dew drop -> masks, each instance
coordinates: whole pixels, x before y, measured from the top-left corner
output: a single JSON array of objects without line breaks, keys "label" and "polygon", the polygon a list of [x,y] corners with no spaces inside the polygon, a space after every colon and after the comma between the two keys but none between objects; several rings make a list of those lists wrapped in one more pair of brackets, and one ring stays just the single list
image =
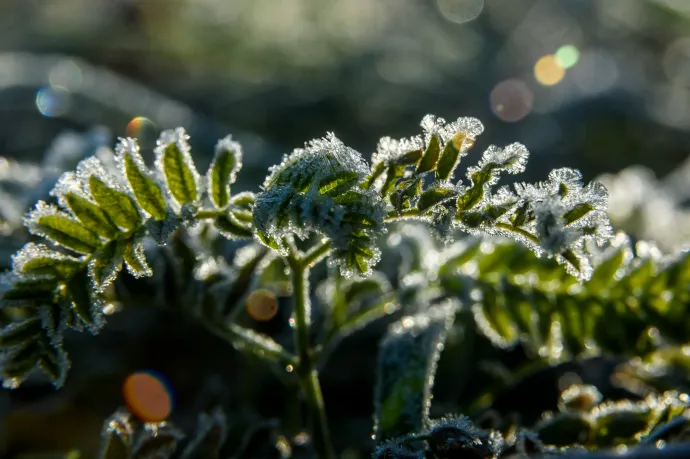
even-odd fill
[{"label": "dew drop", "polygon": [[291,373],[294,369],[293,365],[287,365],[285,368],[286,372]]},{"label": "dew drop", "polygon": [[292,317],[291,316],[288,322],[290,327],[293,328],[295,327],[296,323],[294,318]]}]

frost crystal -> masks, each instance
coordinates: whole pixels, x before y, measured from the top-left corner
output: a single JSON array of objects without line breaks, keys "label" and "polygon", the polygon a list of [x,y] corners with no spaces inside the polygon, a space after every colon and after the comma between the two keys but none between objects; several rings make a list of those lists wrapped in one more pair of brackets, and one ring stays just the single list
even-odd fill
[{"label": "frost crystal", "polygon": [[166,164],[165,155],[168,148],[174,145],[181,154],[183,165],[178,167],[183,167],[191,173],[197,193],[201,192],[202,184],[200,177],[190,153],[191,149],[188,142],[189,136],[183,127],[163,131],[157,141],[157,145],[154,151],[156,157],[155,164],[160,175],[168,190],[172,190],[174,185],[170,183],[166,171]]},{"label": "frost crystal", "polygon": [[281,240],[284,236],[293,235],[303,239],[312,233],[322,234],[332,241],[331,262],[340,266],[343,275],[350,276],[356,273],[367,276],[380,256],[380,252],[373,243],[372,234],[384,232],[383,224],[385,209],[383,201],[373,192],[359,189],[357,185],[362,181],[368,172],[366,164],[358,152],[343,144],[330,132],[325,138],[309,142],[305,149],[296,149],[292,154],[285,157],[282,163],[272,169],[263,186],[264,191],[257,196],[253,212],[253,221],[259,235],[275,241],[281,248],[281,253],[286,253]]},{"label": "frost crystal", "polygon": [[99,179],[108,187],[116,190],[120,192],[128,194],[129,190],[119,181],[107,171],[102,162],[96,157],[90,157],[78,163],[76,168],[76,172],[65,172],[58,180],[50,195],[56,197],[61,207],[68,210],[71,208],[64,197],[70,192],[95,204],[89,189],[89,179],[93,176]]},{"label": "frost crystal", "polygon": [[372,158],[372,162],[375,164],[382,162],[388,162],[397,158],[404,154],[416,150],[424,149],[424,140],[419,136],[409,138],[405,138],[397,140],[390,137],[384,137],[379,140],[376,152],[373,153]]},{"label": "frost crystal", "polygon": [[390,326],[380,345],[378,380],[376,391],[375,434],[383,440],[421,430],[428,418],[436,365],[445,340],[446,333],[452,324],[457,306],[453,301],[446,302],[429,308],[424,313],[404,317]]},{"label": "frost crystal", "polygon": [[459,149],[462,152],[470,148],[476,137],[483,133],[484,127],[478,119],[470,117],[463,117],[459,118],[454,122],[446,123],[445,119],[430,114],[423,117],[420,124],[424,132],[424,140],[427,145],[432,135],[439,136],[442,145],[455,138],[458,133],[463,133],[465,139]]},{"label": "frost crystal", "polygon": [[[234,183],[243,163],[243,150],[241,145],[239,142],[232,140],[232,135],[229,135],[218,141],[215,147],[215,151],[216,155],[224,151],[232,152],[235,157],[235,161],[230,178],[230,182]],[[209,167],[209,172],[212,170],[213,166]]]},{"label": "frost crystal", "polygon": [[51,259],[57,264],[63,261],[71,261],[76,263],[82,260],[63,254],[50,249],[45,245],[31,242],[22,247],[19,251],[12,256],[12,270],[16,273],[22,272],[26,263],[34,259],[39,258]]},{"label": "frost crystal", "polygon": [[522,173],[525,169],[529,154],[528,150],[525,146],[519,143],[513,143],[502,149],[495,146],[490,146],[483,155],[481,160],[478,164],[479,168],[484,168],[490,164],[494,164],[498,170],[504,170],[508,173],[513,174],[517,174]]},{"label": "frost crystal", "polygon": [[535,229],[543,249],[552,254],[559,254],[582,235],[570,228],[565,227],[563,217],[566,210],[564,205],[560,199],[555,197],[551,197],[542,201],[536,203],[533,207],[536,219]]},{"label": "frost crystal", "polygon": [[269,169],[271,173],[266,179],[263,186],[264,189],[280,185],[287,185],[296,186],[305,183],[305,187],[318,182],[324,178],[338,175],[342,173],[355,173],[360,181],[368,172],[367,165],[360,153],[353,149],[344,145],[333,133],[329,132],[324,138],[310,141],[302,148],[295,149],[292,154],[285,156],[280,164]]}]

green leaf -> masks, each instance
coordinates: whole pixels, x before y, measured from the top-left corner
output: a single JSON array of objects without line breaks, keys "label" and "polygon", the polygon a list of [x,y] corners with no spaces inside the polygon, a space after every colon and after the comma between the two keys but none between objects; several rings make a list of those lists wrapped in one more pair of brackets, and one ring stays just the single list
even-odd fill
[{"label": "green leaf", "polygon": [[396,187],[396,191],[392,194],[390,199],[392,204],[397,212],[400,213],[405,210],[410,208],[411,206],[412,199],[421,194],[422,186],[422,177],[417,177],[413,179],[399,182]]},{"label": "green leaf", "polygon": [[590,204],[586,202],[577,205],[566,213],[563,217],[564,223],[567,225],[571,224],[589,214],[595,208]]},{"label": "green leaf", "polygon": [[92,295],[96,295],[90,280],[87,270],[81,270],[65,285],[66,291],[66,297],[73,309],[82,321],[93,328],[98,328],[101,326],[102,312]]},{"label": "green leaf", "polygon": [[133,230],[137,228],[141,225],[141,218],[136,204],[132,198],[127,194],[109,187],[100,179],[94,175],[89,176],[89,187],[91,194],[96,202],[103,210],[107,215],[111,221],[120,227],[129,230]]},{"label": "green leaf", "polygon": [[124,247],[123,241],[119,240],[113,240],[103,246],[97,251],[89,264],[89,274],[94,283],[98,288],[103,289],[112,283],[116,278],[122,267]]},{"label": "green leaf", "polygon": [[13,281],[11,287],[2,294],[2,300],[6,302],[9,301],[34,300],[50,300],[52,297],[57,286],[57,283],[55,279],[44,277],[37,277],[35,278],[20,278]]},{"label": "green leaf", "polygon": [[390,164],[387,169],[386,178],[381,191],[383,197],[385,197],[392,193],[395,188],[396,182],[403,176],[404,172],[404,166],[399,165],[395,164]]},{"label": "green leaf", "polygon": [[16,378],[22,380],[27,376],[29,372],[35,368],[40,357],[41,352],[41,348],[37,340],[30,340],[21,345],[16,347],[7,355],[3,357],[2,374],[4,379]]},{"label": "green leaf", "polygon": [[519,331],[508,312],[505,301],[505,297],[501,295],[494,286],[486,286],[483,290],[481,301],[472,308],[475,318],[476,323],[482,331],[492,342],[496,346],[502,348],[508,348],[514,345],[519,338]]},{"label": "green leaf", "polygon": [[378,442],[420,431],[427,427],[430,401],[436,366],[447,331],[452,324],[455,311],[453,303],[448,303],[432,306],[422,314],[404,317],[390,326],[380,345],[376,388],[375,393],[375,434]]},{"label": "green leaf", "polygon": [[355,185],[359,178],[359,173],[352,171],[342,171],[338,174],[324,179],[319,182],[319,193],[331,196],[336,196],[341,194]]},{"label": "green leaf", "polygon": [[294,364],[294,357],[290,354],[278,343],[268,336],[234,324],[224,325],[218,325],[217,331],[223,336],[229,337],[233,345],[236,349],[246,351],[262,359],[272,362],[277,362],[282,365]]},{"label": "green leaf", "polygon": [[214,221],[217,228],[224,236],[233,239],[249,239],[253,237],[253,233],[250,227],[243,224],[239,221],[231,213],[217,218]]},{"label": "green leaf", "polygon": [[457,166],[460,155],[460,148],[465,136],[464,132],[460,132],[447,142],[439,159],[436,172],[436,178],[439,180],[448,180]]},{"label": "green leaf", "polygon": [[379,254],[378,250],[369,236],[363,233],[358,233],[352,235],[350,240],[346,246],[335,250],[333,256],[341,267],[341,271],[366,277],[370,272],[372,266],[378,258]]},{"label": "green leaf", "polygon": [[124,261],[125,261],[129,272],[135,277],[149,277],[154,274],[146,260],[143,246],[140,241],[136,241],[133,239],[128,239],[124,244],[123,255]]},{"label": "green leaf", "polygon": [[458,198],[457,203],[458,212],[463,212],[467,211],[471,209],[475,206],[483,199],[484,193],[483,185],[475,184],[462,195]]},{"label": "green leaf", "polygon": [[209,196],[213,204],[218,208],[223,208],[228,205],[230,196],[230,186],[234,181],[236,172],[238,168],[237,154],[233,151],[219,149],[210,167],[208,175],[209,187]]},{"label": "green leaf", "polygon": [[423,156],[423,152],[420,148],[416,150],[413,150],[403,154],[393,160],[396,164],[406,166],[416,165],[420,160]]},{"label": "green leaf", "polygon": [[80,223],[66,216],[58,214],[41,216],[37,219],[36,224],[45,236],[56,243],[75,251],[87,254],[92,253],[102,244],[97,234],[88,229]]},{"label": "green leaf", "polygon": [[440,151],[440,140],[436,135],[432,135],[425,151],[421,159],[416,168],[415,174],[419,174],[431,171],[435,169],[437,165],[439,159]]},{"label": "green leaf", "polygon": [[41,369],[49,378],[56,388],[60,388],[64,384],[70,364],[66,354],[62,348],[45,344],[41,347],[43,351],[38,360],[38,365]]},{"label": "green leaf", "polygon": [[250,192],[242,192],[232,196],[230,199],[230,205],[241,209],[251,211],[253,205],[254,205],[256,198],[255,194]]},{"label": "green leaf", "polygon": [[380,176],[383,174],[386,169],[386,163],[382,161],[376,164],[372,169],[371,174],[367,176],[365,180],[359,187],[365,190],[369,190]]},{"label": "green leaf", "polygon": [[13,322],[0,330],[0,347],[5,348],[9,348],[26,342],[34,338],[41,333],[42,329],[41,324],[41,320],[37,317],[33,317],[19,322]]},{"label": "green leaf", "polygon": [[62,257],[38,256],[38,257],[29,259],[22,264],[21,269],[22,273],[34,275],[44,275],[53,276],[59,279],[70,277],[74,273],[83,266],[83,261],[75,258]]},{"label": "green leaf", "polygon": [[417,203],[417,208],[420,213],[425,212],[457,196],[458,192],[453,188],[440,187],[430,188],[422,193]]},{"label": "green leaf", "polygon": [[166,218],[166,204],[162,192],[154,180],[147,176],[144,171],[140,170],[137,165],[131,154],[124,154],[124,167],[126,176],[135,197],[141,208],[149,214],[155,219],[161,221]]},{"label": "green leaf", "polygon": [[626,247],[619,247],[618,250],[613,251],[607,258],[598,264],[594,270],[591,278],[587,283],[587,289],[592,292],[600,291],[609,288],[615,281],[615,276],[618,271],[626,260]]},{"label": "green leaf", "polygon": [[197,201],[198,197],[198,193],[195,175],[187,161],[183,153],[178,147],[176,143],[172,143],[164,149],[161,159],[162,169],[165,176],[168,188],[172,196],[180,205]]},{"label": "green leaf", "polygon": [[257,231],[256,233],[257,237],[261,243],[270,248],[277,251],[281,251],[281,246],[276,239],[263,233],[264,232]]},{"label": "green leaf", "polygon": [[508,218],[514,227],[520,227],[524,225],[527,221],[528,212],[529,208],[529,203],[527,202],[516,209],[514,213]]},{"label": "green leaf", "polygon": [[95,233],[108,239],[112,238],[120,231],[110,220],[107,215],[98,205],[94,204],[88,200],[73,193],[66,193],[65,199],[73,213],[84,226]]}]

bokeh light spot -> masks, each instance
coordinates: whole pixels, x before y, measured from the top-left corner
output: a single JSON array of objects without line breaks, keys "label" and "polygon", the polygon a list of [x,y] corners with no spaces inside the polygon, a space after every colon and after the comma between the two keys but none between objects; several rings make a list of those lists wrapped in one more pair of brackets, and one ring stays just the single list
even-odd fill
[{"label": "bokeh light spot", "polygon": [[69,59],[57,63],[49,72],[48,77],[51,86],[56,87],[63,87],[72,90],[76,90],[81,87],[83,79],[82,70],[73,60]]},{"label": "bokeh light spot", "polygon": [[137,138],[141,146],[144,147],[153,146],[158,135],[158,129],[155,123],[148,118],[141,116],[137,116],[129,121],[125,129],[126,136],[129,137]]},{"label": "bokeh light spot", "polygon": [[166,383],[162,376],[150,371],[144,371],[131,374],[128,376],[123,385],[123,393],[126,405],[132,413],[144,422],[160,422],[166,419],[170,414],[172,410],[172,391]]},{"label": "bokeh light spot", "polygon": [[57,86],[43,87],[37,93],[35,103],[40,113],[47,117],[58,117],[66,113],[69,109],[71,101],[70,93],[65,88]]},{"label": "bokeh light spot", "polygon": [[536,63],[534,67],[534,74],[537,81],[541,84],[547,86],[551,86],[560,82],[565,77],[565,69],[554,55],[547,55],[540,58]]},{"label": "bokeh light spot", "polygon": [[126,127],[126,135],[130,137],[144,137],[151,134],[156,130],[156,126],[154,122],[147,118],[142,116],[138,116],[129,121]]},{"label": "bokeh light spot", "polygon": [[484,0],[437,0],[439,10],[444,17],[448,20],[459,24],[471,21],[477,18],[480,14],[484,6]]},{"label": "bokeh light spot", "polygon": [[533,93],[524,81],[517,79],[509,79],[501,82],[494,87],[490,94],[490,102],[493,113],[500,119],[507,122],[515,122],[521,120],[532,111],[533,103]]},{"label": "bokeh light spot", "polygon": [[272,291],[265,289],[260,289],[252,292],[248,297],[246,301],[246,310],[250,317],[255,320],[261,322],[265,322],[271,320],[277,314],[278,308],[278,302],[275,295]]},{"label": "bokeh light spot", "polygon": [[555,56],[560,66],[567,70],[577,64],[580,54],[579,50],[573,45],[566,45],[561,47],[556,51]]}]

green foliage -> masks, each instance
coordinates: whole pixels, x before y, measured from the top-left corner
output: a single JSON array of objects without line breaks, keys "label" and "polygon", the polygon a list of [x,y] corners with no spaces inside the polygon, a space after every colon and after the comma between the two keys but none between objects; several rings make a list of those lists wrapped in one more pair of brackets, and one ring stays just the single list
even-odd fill
[{"label": "green foliage", "polygon": [[[58,387],[64,382],[68,361],[61,346],[63,330],[85,328],[96,333],[104,324],[105,289],[116,279],[123,266],[136,277],[150,276],[152,271],[144,255],[142,243],[147,233],[166,243],[167,237],[181,222],[210,217],[199,212],[193,213],[173,204],[202,208],[200,181],[189,152],[186,135],[182,129],[162,133],[157,149],[156,172],[150,171],[144,164],[134,139],[122,139],[117,149],[120,171],[110,171],[95,157],[86,159],[78,165],[76,173],[68,172],[62,176],[51,194],[57,198],[58,206],[40,201],[26,219],[30,231],[53,243],[58,251],[41,244],[29,243],[13,257],[13,272],[5,276],[2,303],[3,307],[19,308],[22,312],[21,326],[10,323],[2,334],[15,338],[2,340],[4,358],[9,364],[3,367],[3,378],[8,386],[17,386],[34,367],[42,368]],[[245,215],[253,197],[247,194],[235,197],[237,204],[230,204],[229,186],[235,177],[231,169],[224,178],[228,210],[210,215],[216,223],[231,219],[233,225],[218,225],[222,233],[235,238],[252,238]],[[38,323],[40,327],[29,334],[16,331]],[[235,156],[234,169],[238,169],[241,156]],[[219,145],[227,145],[230,140],[225,138]],[[17,336],[24,336],[24,340],[17,342]],[[235,215],[243,216],[242,222]]]},{"label": "green foliage", "polygon": [[[584,354],[592,356],[603,352],[627,355],[637,352],[639,339],[651,328],[658,330],[665,339],[684,344],[690,332],[690,326],[683,308],[690,297],[687,289],[690,258],[687,252],[671,258],[660,258],[644,243],[639,243],[634,257],[630,241],[620,234],[606,249],[599,251],[592,280],[578,283],[558,273],[551,264],[528,254],[521,247],[507,243],[484,245],[484,251],[476,251],[479,241],[469,246],[461,244],[448,250],[439,268],[439,281],[450,296],[458,295],[471,306],[480,329],[499,347],[510,347],[521,341],[535,354],[557,362]],[[478,270],[472,274],[466,272],[474,269]]]},{"label": "green foliage", "polygon": [[[155,149],[155,166],[147,168],[135,139],[120,139],[115,156],[117,168],[111,169],[93,156],[62,176],[51,193],[56,202],[39,201],[26,218],[27,228],[46,243],[29,242],[12,257],[12,270],[2,276],[0,348],[3,385],[16,388],[38,368],[57,386],[64,384],[69,364],[62,338],[67,329],[98,332],[105,323],[104,310],[116,302],[160,305],[196,321],[237,349],[263,359],[300,382],[316,452],[326,459],[333,458],[317,372],[340,340],[376,321],[390,317],[392,322],[380,343],[374,413],[377,458],[417,458],[498,457],[562,452],[562,447],[600,447],[683,438],[687,422],[687,397],[677,393],[651,394],[664,383],[631,362],[618,368],[618,377],[647,390],[644,401],[603,402],[596,388],[579,386],[562,394],[558,410],[527,430],[517,422],[509,429],[481,428],[460,415],[429,419],[436,366],[449,334],[457,332],[456,315],[473,320],[477,330],[500,350],[522,346],[530,358],[544,364],[603,354],[633,357],[663,343],[683,350],[690,330],[684,307],[690,302],[690,258],[687,252],[664,258],[648,243],[631,244],[625,235],[613,236],[606,214],[607,192],[599,183],[583,184],[579,171],[555,169],[544,183],[495,187],[503,174],[520,174],[525,168],[529,152],[521,144],[487,148],[477,164],[466,169],[466,180],[454,182],[456,169],[484,128],[476,118],[460,118],[451,124],[429,115],[422,120],[420,136],[397,140],[382,138],[369,166],[361,155],[330,134],[293,151],[271,170],[258,194],[230,192],[242,164],[242,148],[229,137],[218,142],[209,170],[202,177],[193,161],[187,135],[182,128],[163,132]],[[197,432],[184,443],[180,432],[168,424],[140,424],[123,410],[105,422],[102,458],[179,457],[219,457],[228,427],[221,411],[201,415]],[[290,296],[294,347],[262,333],[243,306],[250,292],[266,288],[282,300]],[[317,306],[312,314],[311,268],[327,257],[331,270],[315,287]],[[291,446],[271,428],[268,443],[271,454],[287,455]],[[662,363],[688,369],[688,364],[667,350]],[[396,260],[374,271],[383,251]],[[252,438],[238,451],[255,455]],[[140,283],[119,276],[124,267]],[[426,225],[395,225],[405,219]],[[379,236],[391,229],[387,244]],[[238,242],[227,251],[224,240]],[[158,245],[144,250],[147,239]],[[429,225],[438,240],[429,238]]]},{"label": "green foliage", "polygon": [[447,330],[451,326],[456,306],[451,302],[430,307],[428,311],[412,316],[406,316],[392,324],[381,342],[375,401],[375,420],[374,433],[379,441],[394,438],[410,432],[420,430],[428,424],[428,420],[431,392],[433,385],[436,364],[441,351]]}]

